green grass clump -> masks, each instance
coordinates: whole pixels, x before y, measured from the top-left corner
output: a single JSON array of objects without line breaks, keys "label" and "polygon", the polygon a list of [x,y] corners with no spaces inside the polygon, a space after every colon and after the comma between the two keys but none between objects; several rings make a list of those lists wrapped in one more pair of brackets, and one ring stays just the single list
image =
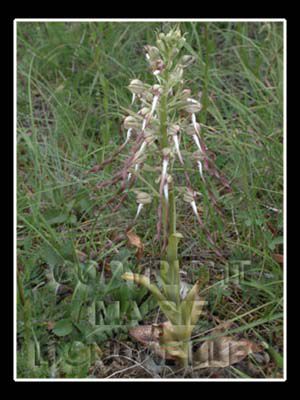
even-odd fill
[{"label": "green grass clump", "polygon": [[[115,212],[109,207],[99,213],[99,209],[112,194],[110,187],[98,191],[96,184],[111,177],[119,162],[96,173],[87,173],[107,157],[124,141],[126,133],[121,128],[122,116],[132,97],[126,86],[132,78],[148,81],[142,49],[145,44],[155,42],[155,29],[165,29],[168,23],[156,22],[79,22],[18,22],[17,27],[17,213],[17,245],[19,286],[22,294],[18,300],[18,377],[61,377],[88,376],[88,367],[66,366],[70,344],[67,336],[56,336],[50,325],[67,318],[71,305],[70,295],[59,300],[47,281],[49,266],[54,270],[56,281],[75,290],[79,269],[94,262],[108,281],[113,277],[109,262],[116,257],[123,262],[126,243],[125,229],[131,223],[137,209],[133,195]],[[282,372],[283,333],[283,281],[282,266],[278,261],[278,254],[283,254],[283,23],[197,22],[181,22],[180,29],[187,34],[186,51],[197,59],[187,72],[186,78],[193,93],[202,92],[203,109],[200,115],[203,136],[210,151],[215,152],[217,168],[229,179],[233,193],[224,195],[213,188],[224,217],[215,212],[209,198],[201,197],[203,218],[218,245],[226,253],[230,266],[246,259],[244,280],[237,282],[232,278],[224,287],[224,270],[216,264],[205,234],[200,230],[187,206],[178,207],[178,230],[184,235],[182,256],[184,260],[200,260],[200,268],[186,261],[189,284],[198,278],[203,268],[210,266],[208,315],[224,320],[233,320],[235,326],[228,331],[267,343],[271,360],[267,367],[257,367],[259,377],[279,377]],[[153,239],[156,228],[156,217],[145,209],[143,218],[138,219],[136,229],[143,241],[147,257],[157,257],[159,249]],[[237,377],[252,375],[240,366],[230,369],[226,376]],[[139,272],[134,257],[134,250],[130,248],[125,264],[135,272]],[[211,327],[202,324],[194,340],[200,342],[210,336],[204,332]],[[138,308],[143,306],[145,299],[139,292],[136,296]],[[98,344],[101,348],[118,333],[114,332]],[[49,341],[56,344],[55,351],[49,350]],[[145,305],[141,314],[146,319]],[[146,309],[151,314],[152,306]]]}]

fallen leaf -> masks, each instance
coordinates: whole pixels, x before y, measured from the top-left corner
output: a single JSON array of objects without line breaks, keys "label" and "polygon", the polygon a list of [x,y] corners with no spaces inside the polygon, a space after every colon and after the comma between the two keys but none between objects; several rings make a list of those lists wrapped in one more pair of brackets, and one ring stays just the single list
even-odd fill
[{"label": "fallen leaf", "polygon": [[274,260],[278,262],[279,264],[283,264],[284,262],[284,256],[281,254],[273,254],[273,256]]},{"label": "fallen leaf", "polygon": [[137,247],[137,248],[136,256],[139,261],[142,258],[144,250],[144,246],[139,236],[138,236],[131,230],[130,230],[126,232],[127,237],[129,241],[130,245]]},{"label": "fallen leaf", "polygon": [[159,338],[164,328],[169,328],[171,325],[171,323],[167,321],[163,323],[158,325],[155,324],[151,325],[143,325],[135,327],[129,330],[130,336],[147,348],[150,349],[157,355],[164,359],[174,360],[176,358],[173,357],[167,352],[162,348],[159,342]]},{"label": "fallen leaf", "polygon": [[263,351],[262,347],[246,339],[236,340],[231,337],[223,336],[213,340],[205,341],[202,345],[196,352],[194,356],[194,365],[196,369],[207,368],[224,368],[237,363],[241,361],[250,354],[253,353]]},{"label": "fallen leaf", "polygon": [[167,358],[169,357],[165,355],[165,353],[161,348],[159,342],[159,338],[160,330],[157,326],[153,325],[142,325],[133,328],[129,330],[129,333],[131,337],[149,349],[150,349],[156,354],[162,358]]},{"label": "fallen leaf", "polygon": [[[211,368],[224,368],[241,361],[250,354],[261,352],[264,350],[262,346],[257,345],[257,344],[246,339],[236,340],[228,336],[224,336],[211,340],[205,341],[199,349],[194,353],[192,362],[194,369]],[[167,352],[160,343],[160,338],[164,331],[166,332],[172,328],[172,324],[168,321],[167,321],[158,325],[143,325],[132,328],[129,332],[130,336],[147,348],[152,350],[157,355],[164,359],[175,360],[181,357],[178,353],[178,347],[175,342],[173,347],[172,342],[168,343]],[[231,322],[224,322],[217,327],[215,331],[219,333],[229,328]]]}]

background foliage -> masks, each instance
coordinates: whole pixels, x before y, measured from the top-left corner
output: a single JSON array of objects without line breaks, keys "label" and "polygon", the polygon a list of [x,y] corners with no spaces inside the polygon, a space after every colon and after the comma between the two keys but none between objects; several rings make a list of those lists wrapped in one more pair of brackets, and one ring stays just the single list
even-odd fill
[{"label": "background foliage", "polygon": [[[125,269],[155,268],[158,249],[154,241],[156,216],[153,211],[145,209],[136,227],[145,247],[144,259],[137,265],[133,249],[129,247],[124,232],[137,211],[133,196],[115,213],[109,207],[100,213],[96,211],[111,194],[111,188],[99,191],[95,188],[100,179],[109,178],[115,168],[110,166],[96,174],[87,172],[108,156],[126,138],[122,127],[123,107],[128,107],[132,97],[126,86],[132,78],[150,81],[142,49],[145,44],[154,43],[156,29],[165,29],[169,23],[156,22],[24,23],[17,24],[17,145],[18,271],[20,294],[18,304],[18,376],[59,377],[85,377],[89,375],[89,362],[72,367],[65,360],[72,358],[75,350],[69,348],[74,341],[78,341],[77,354],[95,353],[87,346],[85,332],[69,324],[70,313],[74,310],[74,296],[80,275],[92,270],[104,279],[103,286],[94,290],[103,291],[114,277],[114,262],[122,262]],[[217,155],[216,164],[230,181],[233,191],[231,195],[218,196],[225,218],[209,211],[212,207],[208,199],[203,198],[202,211],[207,225],[229,260],[233,264],[241,260],[251,260],[243,282],[222,285],[223,272],[214,264],[214,255],[188,208],[182,203],[178,208],[178,230],[185,236],[180,251],[189,283],[205,269],[210,273],[209,320],[200,322],[198,340],[203,341],[213,319],[234,320],[236,325],[233,331],[267,343],[271,359],[268,367],[256,366],[256,372],[230,367],[226,373],[231,377],[251,376],[276,377],[281,375],[282,335],[283,167],[283,23],[183,22],[179,26],[187,35],[186,52],[196,56],[196,62],[187,72],[188,83],[196,97],[202,91],[203,110],[200,115],[202,131],[209,149]],[[134,311],[122,309],[116,321],[124,326],[129,318],[136,322],[150,317],[154,307],[143,291],[132,287],[126,287],[137,305]],[[97,354],[115,337],[126,340],[126,328],[101,335]],[[113,320],[113,302],[123,297],[117,285],[112,293],[104,293],[111,308],[106,317]],[[49,281],[49,271],[53,272],[63,294],[59,299]],[[26,360],[33,352],[38,367],[31,368]],[[67,320],[60,332],[53,327],[60,320]],[[51,354],[51,343],[56,345]]]}]

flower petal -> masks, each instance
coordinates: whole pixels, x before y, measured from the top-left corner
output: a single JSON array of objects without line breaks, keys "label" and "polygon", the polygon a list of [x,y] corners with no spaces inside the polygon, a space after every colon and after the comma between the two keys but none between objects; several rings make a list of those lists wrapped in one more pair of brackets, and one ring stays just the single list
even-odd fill
[{"label": "flower petal", "polygon": [[158,96],[156,96],[158,95],[154,96],[152,104],[152,107],[150,112],[150,116],[152,116],[156,108],[158,100]]},{"label": "flower petal", "polygon": [[195,134],[194,133],[193,138],[200,152],[203,153],[203,150],[202,150],[198,136]]},{"label": "flower petal", "polygon": [[134,94],[133,92],[132,98],[131,105],[134,103],[136,96],[135,92]]},{"label": "flower petal", "polygon": [[139,203],[138,206],[136,215],[134,219],[135,222],[138,217],[143,207],[143,204]]},{"label": "flower petal", "polygon": [[178,137],[175,133],[173,136],[173,138],[174,142],[176,151],[181,164],[184,164],[180,150],[179,146],[179,142]]},{"label": "flower petal", "polygon": [[128,142],[131,136],[132,132],[132,128],[129,128],[127,132],[126,140],[125,140],[124,144],[125,146]]},{"label": "flower petal", "polygon": [[203,171],[202,164],[200,160],[197,161],[197,162],[199,170],[200,175],[203,181],[205,180],[203,175]]},{"label": "flower petal", "polygon": [[168,202],[168,197],[169,199],[168,192],[168,182],[166,182],[163,188],[164,192],[164,197],[165,195],[166,202]]},{"label": "flower petal", "polygon": [[192,122],[195,130],[198,134],[200,133],[199,130],[197,123],[195,114],[193,112],[192,117]]}]

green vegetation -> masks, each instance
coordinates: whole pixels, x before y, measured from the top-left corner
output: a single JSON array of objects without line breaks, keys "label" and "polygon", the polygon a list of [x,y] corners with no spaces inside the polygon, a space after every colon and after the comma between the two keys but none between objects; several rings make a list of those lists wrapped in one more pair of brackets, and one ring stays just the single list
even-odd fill
[{"label": "green vegetation", "polygon": [[[127,134],[121,123],[131,101],[131,94],[127,87],[130,81],[137,78],[151,84],[143,52],[143,45],[155,43],[155,30],[169,30],[169,23],[153,22],[57,23],[17,23],[17,213],[18,298],[17,303],[17,376],[45,378],[127,377],[131,376],[153,378],[132,341],[128,336],[128,327],[162,318],[155,302],[145,289],[122,280],[121,275],[126,272],[155,274],[159,270],[160,246],[155,240],[157,217],[153,208],[144,207],[141,216],[136,220],[135,231],[143,242],[144,252],[142,258],[136,257],[135,248],[129,245],[126,233],[136,215],[136,196],[132,190],[119,208],[120,195],[103,207],[118,187],[109,186],[99,189],[98,184],[112,177],[127,156],[122,153],[112,163],[97,172],[97,166],[111,155],[125,140]],[[179,27],[186,34],[185,53],[193,55],[196,61],[185,71],[188,86],[196,97],[202,92],[201,133],[209,150],[216,155],[215,164],[230,183],[232,191],[225,194],[213,180],[210,187],[222,213],[217,213],[211,199],[202,188],[198,171],[190,171],[192,183],[201,194],[199,207],[205,226],[230,267],[220,264],[206,233],[199,226],[189,205],[177,197],[177,229],[183,236],[179,246],[179,260],[188,286],[204,276],[208,282],[201,293],[208,301],[206,317],[200,318],[192,339],[196,345],[211,337],[211,332],[218,321],[233,321],[226,334],[239,335],[266,345],[267,363],[251,359],[219,371],[215,377],[238,378],[265,377],[282,377],[283,333],[283,278],[281,258],[283,245],[283,23],[183,22]],[[243,280],[236,279],[237,265],[246,260]],[[181,372],[170,372],[170,368],[159,377],[183,377]],[[148,191],[149,183],[145,178],[138,186],[140,191]],[[204,370],[191,377],[211,377],[212,371]],[[120,346],[119,357],[124,363],[114,361],[115,346]],[[181,165],[175,165],[174,173],[182,174]],[[188,150],[188,141],[183,141],[184,148]]]}]

